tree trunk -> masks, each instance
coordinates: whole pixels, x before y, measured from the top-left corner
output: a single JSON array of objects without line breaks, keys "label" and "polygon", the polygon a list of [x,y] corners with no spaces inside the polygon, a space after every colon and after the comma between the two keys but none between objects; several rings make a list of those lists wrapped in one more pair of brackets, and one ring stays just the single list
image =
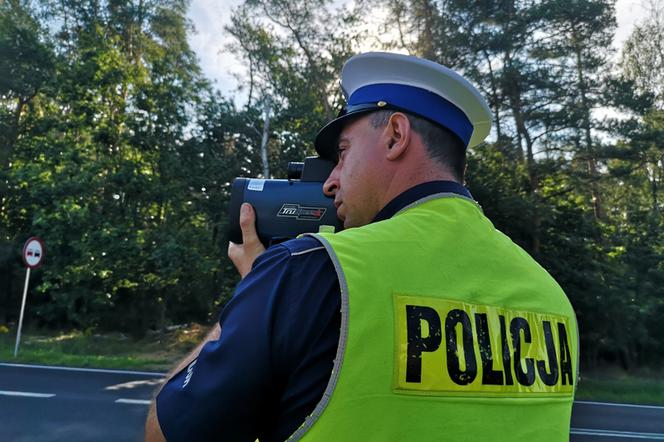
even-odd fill
[{"label": "tree trunk", "polygon": [[502,138],[502,132],[500,114],[500,106],[498,88],[496,79],[489,54],[484,49],[483,53],[487,63],[489,71],[491,92],[494,110],[494,115],[496,123],[497,139],[499,142]]},{"label": "tree trunk", "polygon": [[421,23],[422,27],[418,40],[419,52],[421,57],[431,60],[436,60],[436,56],[434,48],[434,36],[433,29],[435,25],[434,20],[434,15],[433,6],[429,0],[421,0],[417,2],[417,7],[418,11],[417,16],[418,21]]},{"label": "tree trunk", "polygon": [[535,255],[539,255],[541,248],[541,240],[540,236],[541,222],[541,216],[536,203],[538,198],[539,184],[540,180],[538,174],[534,157],[533,142],[532,138],[529,133],[523,114],[520,85],[517,71],[508,67],[507,70],[509,77],[508,95],[509,101],[516,127],[519,141],[519,147],[520,161],[523,161],[523,153],[520,142],[524,141],[526,149],[526,160],[525,162],[529,179],[530,189],[530,193],[533,197],[534,204],[532,209],[531,224],[531,252]]},{"label": "tree trunk", "polygon": [[583,71],[581,47],[578,43],[575,30],[573,30],[572,37],[575,47],[578,86],[581,100],[583,119],[583,128],[585,143],[585,151],[587,156],[586,165],[589,176],[591,181],[590,184],[595,219],[600,220],[604,218],[602,207],[602,202],[598,184],[599,175],[597,169],[597,162],[591,136],[590,107],[587,96],[587,86]]},{"label": "tree trunk", "polygon": [[271,109],[271,102],[269,94],[266,98],[264,109],[264,120],[262,137],[261,144],[261,157],[263,165],[263,176],[266,180],[270,178],[269,166],[267,148],[268,143],[269,139],[270,115]]}]

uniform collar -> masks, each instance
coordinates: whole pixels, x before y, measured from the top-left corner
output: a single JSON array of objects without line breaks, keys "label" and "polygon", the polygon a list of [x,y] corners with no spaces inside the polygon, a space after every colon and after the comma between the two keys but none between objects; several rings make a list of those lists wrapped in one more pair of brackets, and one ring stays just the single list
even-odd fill
[{"label": "uniform collar", "polygon": [[473,199],[471,193],[463,186],[457,182],[449,181],[433,181],[417,185],[405,191],[392,200],[378,212],[372,222],[379,222],[390,218],[407,206],[419,200],[431,195],[439,193],[453,193],[468,198]]}]

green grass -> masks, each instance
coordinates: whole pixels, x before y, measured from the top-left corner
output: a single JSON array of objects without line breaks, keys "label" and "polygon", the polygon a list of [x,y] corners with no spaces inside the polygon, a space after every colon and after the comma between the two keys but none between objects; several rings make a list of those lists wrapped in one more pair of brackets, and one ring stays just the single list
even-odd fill
[{"label": "green grass", "polygon": [[91,334],[75,331],[60,333],[37,331],[23,331],[18,356],[14,359],[15,332],[0,332],[0,361],[4,362],[100,368],[167,371],[171,368],[202,340],[205,331],[199,325],[188,329],[183,329],[161,335],[151,334],[140,340],[132,339],[120,333],[100,334]]},{"label": "green grass", "polygon": [[641,404],[664,405],[664,378],[647,371],[627,374],[612,367],[601,371],[597,370],[586,374],[582,372],[576,396],[576,400],[584,400]]}]

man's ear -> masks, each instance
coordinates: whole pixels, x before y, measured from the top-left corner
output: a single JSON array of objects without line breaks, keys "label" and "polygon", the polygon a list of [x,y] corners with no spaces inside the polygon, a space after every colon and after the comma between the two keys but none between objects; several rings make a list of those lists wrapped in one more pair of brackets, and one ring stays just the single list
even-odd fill
[{"label": "man's ear", "polygon": [[400,112],[395,112],[390,117],[384,132],[387,145],[386,159],[393,161],[403,156],[410,144],[411,134],[411,129],[410,122],[407,116]]}]

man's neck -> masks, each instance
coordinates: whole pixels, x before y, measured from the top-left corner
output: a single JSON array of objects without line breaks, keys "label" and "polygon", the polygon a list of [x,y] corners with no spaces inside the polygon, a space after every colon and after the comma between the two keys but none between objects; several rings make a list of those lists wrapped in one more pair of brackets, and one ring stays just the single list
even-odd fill
[{"label": "man's neck", "polygon": [[437,181],[439,180],[419,184],[409,189],[399,195],[382,208],[371,222],[376,222],[389,219],[405,207],[431,195],[438,194],[455,194],[465,198],[474,199],[469,191],[462,185],[454,181]]},{"label": "man's neck", "polygon": [[386,191],[384,195],[382,208],[395,198],[406,191],[421,184],[436,181],[449,181],[458,183],[458,179],[451,173],[445,170],[441,167],[437,165],[431,165],[431,159],[418,167],[398,170],[393,174]]}]

